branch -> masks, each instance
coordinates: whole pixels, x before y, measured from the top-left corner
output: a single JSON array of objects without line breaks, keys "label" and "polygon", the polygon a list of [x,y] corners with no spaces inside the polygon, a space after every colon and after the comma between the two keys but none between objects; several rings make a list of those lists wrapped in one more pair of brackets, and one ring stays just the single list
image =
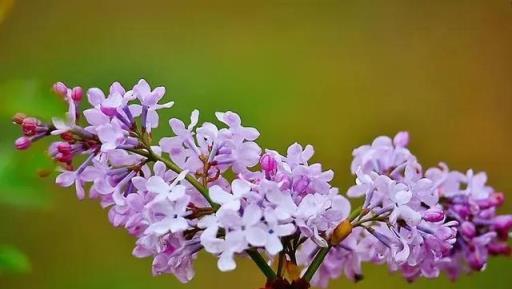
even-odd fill
[{"label": "branch", "polygon": [[276,279],[276,275],[272,269],[258,251],[254,249],[249,249],[251,250],[246,250],[247,253],[256,264],[262,272],[267,278],[268,280],[272,280]]}]

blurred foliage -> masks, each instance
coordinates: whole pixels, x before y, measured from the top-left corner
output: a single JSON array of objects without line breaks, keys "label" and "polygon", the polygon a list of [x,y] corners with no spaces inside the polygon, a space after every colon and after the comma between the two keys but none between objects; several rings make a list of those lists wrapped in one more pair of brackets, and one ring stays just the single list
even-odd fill
[{"label": "blurred foliage", "polygon": [[14,151],[11,144],[8,148],[2,147],[0,150],[0,181],[2,185],[0,192],[0,203],[6,204],[19,207],[33,208],[48,207],[51,201],[51,194],[46,183],[54,183],[50,178],[42,181],[37,172],[53,169],[54,166],[48,158],[44,157],[44,152],[39,155],[35,154],[25,154]]},{"label": "blurred foliage", "polygon": [[0,275],[7,273],[24,273],[29,272],[31,267],[29,261],[26,256],[22,252],[15,248],[10,246],[0,244]]}]

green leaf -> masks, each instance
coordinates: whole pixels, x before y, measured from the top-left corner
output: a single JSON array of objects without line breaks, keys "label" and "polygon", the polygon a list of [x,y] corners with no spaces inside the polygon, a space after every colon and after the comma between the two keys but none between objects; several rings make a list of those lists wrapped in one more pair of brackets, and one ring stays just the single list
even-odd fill
[{"label": "green leaf", "polygon": [[25,273],[30,271],[31,267],[30,263],[28,259],[24,253],[13,247],[8,245],[0,245],[0,274],[7,273]]}]

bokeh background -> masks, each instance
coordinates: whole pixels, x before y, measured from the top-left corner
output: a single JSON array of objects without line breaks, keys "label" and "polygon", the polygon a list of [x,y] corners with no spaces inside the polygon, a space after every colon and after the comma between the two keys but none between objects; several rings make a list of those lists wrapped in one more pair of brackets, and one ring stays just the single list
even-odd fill
[{"label": "bokeh background", "polygon": [[[392,134],[400,130],[409,130],[412,136],[412,148],[427,167],[442,160],[460,171],[469,168],[487,171],[495,188],[506,193],[510,200],[503,211],[512,211],[512,133],[512,6],[510,0],[449,1],[266,1],[219,3],[189,1],[136,1],[0,0],[0,289],[116,288],[125,289],[198,288],[256,288],[264,282],[253,263],[242,259],[236,272],[218,273],[214,258],[205,254],[198,259],[196,279],[184,286],[170,276],[152,277],[150,271],[151,259],[137,259],[131,256],[134,240],[121,229],[112,229],[105,213],[95,201],[78,201],[72,191],[60,189],[53,185],[53,177],[39,178],[36,172],[54,167],[45,155],[43,143],[39,143],[29,152],[14,152],[13,142],[19,133],[18,128],[10,124],[10,118],[17,110],[44,117],[62,113],[66,107],[49,90],[53,82],[60,80],[72,85],[108,87],[115,79],[130,87],[142,76],[155,85],[164,85],[176,105],[163,116],[187,117],[195,107],[202,111],[201,120],[213,121],[213,112],[230,109],[241,114],[245,124],[257,127],[261,131],[260,145],[283,150],[294,141],[314,145],[317,152],[315,160],[336,171],[335,184],[345,191],[353,181],[349,169],[352,149],[382,134]],[[409,284],[383,267],[365,266],[365,281],[357,284],[342,279],[332,283],[330,288],[509,288],[512,283],[511,259],[492,259],[487,270],[452,283],[446,277]],[[164,123],[155,133],[161,136],[170,132]]]}]

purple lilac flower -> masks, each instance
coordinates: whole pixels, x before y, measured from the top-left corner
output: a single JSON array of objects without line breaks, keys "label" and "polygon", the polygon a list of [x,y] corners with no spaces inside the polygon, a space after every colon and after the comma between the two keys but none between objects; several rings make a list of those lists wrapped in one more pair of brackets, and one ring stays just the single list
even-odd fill
[{"label": "purple lilac flower", "polygon": [[450,257],[443,262],[441,269],[445,270],[452,279],[457,278],[461,272],[472,271],[480,271],[486,268],[489,255],[510,255],[511,250],[508,244],[509,233],[512,229],[512,215],[498,215],[496,210],[504,203],[504,194],[495,191],[486,184],[487,176],[483,172],[475,174],[471,169],[464,174],[456,171],[450,171],[445,164],[440,164],[440,168],[432,168],[427,171],[426,175],[439,185],[439,192],[441,199],[441,203],[449,219],[459,222],[457,241],[450,252]]}]

